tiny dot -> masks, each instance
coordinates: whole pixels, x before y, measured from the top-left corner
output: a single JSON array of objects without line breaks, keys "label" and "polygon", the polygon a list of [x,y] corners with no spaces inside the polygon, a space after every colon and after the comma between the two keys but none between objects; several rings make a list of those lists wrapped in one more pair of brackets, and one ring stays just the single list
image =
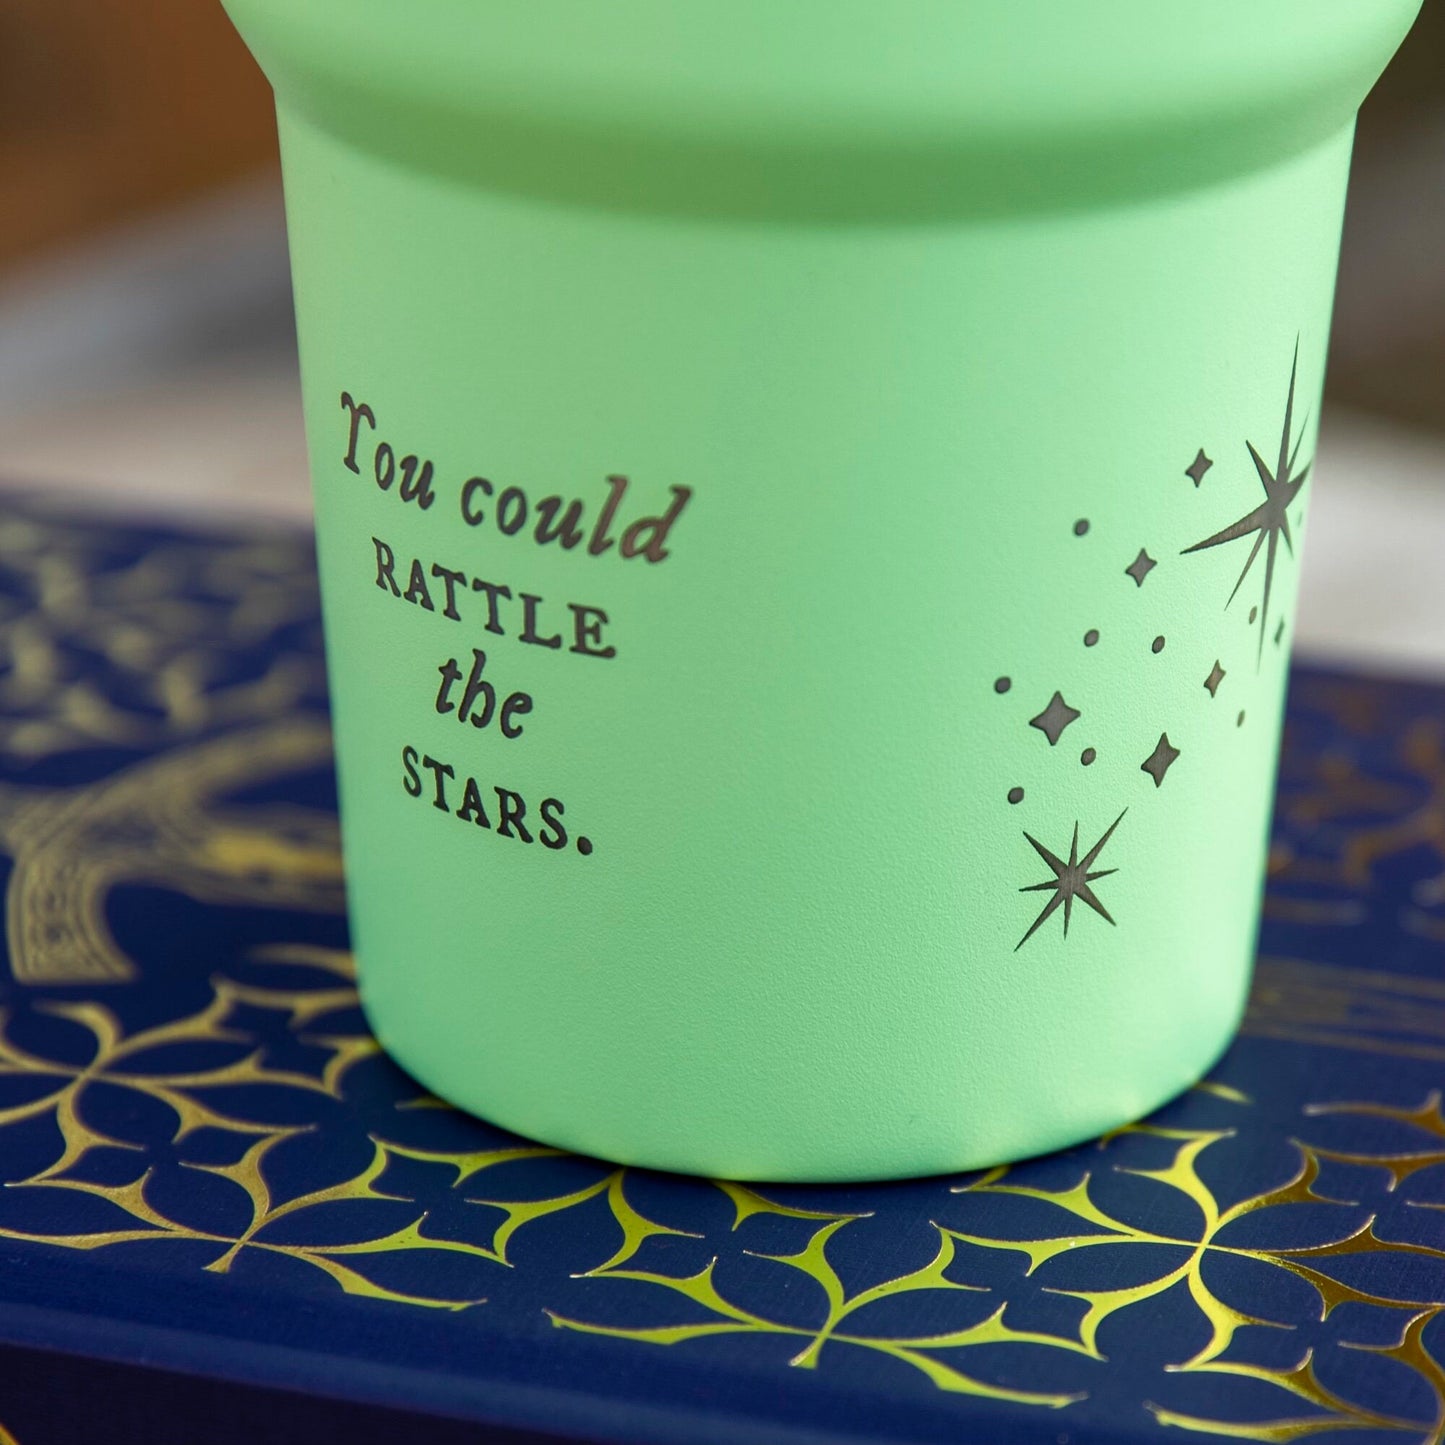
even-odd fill
[{"label": "tiny dot", "polygon": [[593,851],[593,844],[591,840],[584,836],[578,836],[576,843],[577,851],[584,856],[589,856]]},{"label": "tiny dot", "polygon": [[1082,765],[1087,766],[1091,765],[1095,760],[1097,755],[1096,750],[1092,747],[1088,747],[1082,752],[1080,760]]},{"label": "tiny dot", "polygon": [[1096,645],[1099,639],[1099,633],[1097,629],[1091,629],[1084,634],[1083,642],[1086,647],[1092,647]]},{"label": "tiny dot", "polygon": [[1249,613],[1248,620],[1251,624],[1256,620],[1258,613],[1258,608],[1257,607],[1252,607]]},{"label": "tiny dot", "polygon": [[1157,655],[1165,648],[1165,640],[1164,636],[1160,635],[1155,637],[1151,645],[1151,652]]},{"label": "tiny dot", "polygon": [[1075,522],[1073,529],[1074,535],[1081,537],[1089,531],[1090,524],[1088,519],[1081,518]]},{"label": "tiny dot", "polygon": [[1007,799],[1010,804],[1018,804],[1024,799],[1024,791],[1022,787],[1016,786],[1008,790]]},{"label": "tiny dot", "polygon": [[1236,725],[1238,727],[1243,725],[1246,714],[1242,709],[1238,715]]},{"label": "tiny dot", "polygon": [[1001,695],[1008,692],[1011,687],[1011,679],[1006,676],[997,678],[994,684],[994,689],[996,693]]}]

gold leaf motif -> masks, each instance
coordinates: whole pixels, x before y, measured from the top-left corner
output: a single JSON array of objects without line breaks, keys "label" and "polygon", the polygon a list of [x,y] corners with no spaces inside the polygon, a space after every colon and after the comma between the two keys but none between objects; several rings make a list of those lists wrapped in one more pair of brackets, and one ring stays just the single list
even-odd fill
[{"label": "gold leaf motif", "polygon": [[[503,1212],[505,1219],[493,1235],[492,1246],[500,1263],[507,1263],[507,1245],[518,1230],[534,1221],[578,1206],[600,1196],[604,1198],[622,1234],[621,1243],[610,1257],[583,1274],[590,1275],[612,1272],[616,1266],[632,1258],[647,1239],[660,1235],[698,1238],[696,1234],[655,1223],[638,1212],[627,1199],[624,1186],[627,1170],[619,1169],[583,1188],[558,1197],[516,1201],[480,1199],[475,1202]],[[561,1151],[537,1150],[537,1154],[558,1155]]]},{"label": "gold leaf motif", "polygon": [[[1286,775],[1281,792],[1281,816],[1317,839],[1322,836],[1321,824],[1349,819],[1350,825],[1329,829],[1337,844],[1328,854],[1302,857],[1286,845],[1271,876],[1277,885],[1267,903],[1268,912],[1294,908],[1303,921],[1327,923],[1329,908],[1354,904],[1355,914],[1334,920],[1343,924],[1360,920],[1360,897],[1370,895],[1381,863],[1416,849],[1427,848],[1437,856],[1437,873],[1416,885],[1417,894],[1445,901],[1445,732],[1437,715],[1417,715],[1400,729],[1394,764],[1411,782],[1379,777],[1362,765],[1354,749],[1323,751],[1309,758],[1309,771],[1304,778]],[[1281,891],[1296,882],[1332,885],[1341,896],[1334,899],[1301,898]],[[1439,921],[1409,909],[1403,921],[1428,933]],[[1361,816],[1377,815],[1374,821],[1359,821]]]},{"label": "gold leaf motif", "polygon": [[[1426,1327],[1445,1312],[1445,1305],[1436,1305],[1416,1313],[1407,1321],[1397,1342],[1388,1346],[1372,1346],[1346,1343],[1344,1347],[1394,1360],[1410,1369],[1430,1386],[1436,1401],[1437,1413],[1426,1440],[1426,1445],[1438,1445],[1445,1436],[1445,1364],[1424,1345],[1423,1336]],[[1403,1422],[1399,1428],[1418,1429],[1412,1422]]]},{"label": "gold leaf motif", "polygon": [[1150,1401],[1144,1405],[1161,1425],[1187,1429],[1220,1437],[1284,1444],[1316,1433],[1365,1428],[1418,1431],[1420,1425],[1363,1409],[1329,1391],[1317,1380],[1311,1355],[1307,1354],[1302,1363],[1290,1371],[1273,1371],[1245,1364],[1212,1364],[1199,1367],[1210,1372],[1262,1380],[1321,1408],[1318,1414],[1256,1422],[1214,1420],[1166,1409]]},{"label": "gold leaf motif", "polygon": [[175,889],[201,901],[339,912],[342,905],[340,855],[334,816],[297,806],[223,807],[216,801],[227,792],[330,761],[330,730],[320,721],[299,718],[217,738],[145,760],[77,790],[0,785],[0,844],[13,860],[5,901],[8,952],[16,979],[27,983],[122,982],[133,976],[133,966],[117,947],[105,918],[105,901],[111,889],[120,883],[154,883]]},{"label": "gold leaf motif", "polygon": [[290,944],[279,944],[256,948],[248,955],[252,960],[262,963],[292,964],[321,969],[354,984],[356,974],[354,957],[349,950],[312,945]]},{"label": "gold leaf motif", "polygon": [[[1306,1106],[1305,1113],[1311,1116],[1334,1115],[1354,1115],[1383,1119],[1420,1129],[1445,1141],[1445,1117],[1441,1110],[1442,1096],[1439,1090],[1434,1090],[1427,1095],[1422,1104],[1413,1109],[1408,1109],[1367,1102],[1347,1102]],[[1445,987],[1441,988],[1441,996],[1445,998]]]},{"label": "gold leaf motif", "polygon": [[[107,527],[38,519],[0,523],[0,575],[24,600],[17,611],[9,604],[0,643],[8,667],[0,677],[0,745],[13,756],[44,757],[67,749],[99,745],[148,748],[194,739],[208,730],[268,722],[293,711],[299,702],[324,696],[320,651],[298,647],[286,629],[316,623],[317,593],[307,545],[300,536],[161,544],[116,564],[114,539]],[[227,644],[267,658],[260,675],[230,675],[223,666]]]},{"label": "gold leaf motif", "polygon": [[934,1353],[986,1344],[1041,1344],[1055,1348],[1078,1349],[1073,1342],[1047,1335],[1013,1329],[1004,1323],[1004,1305],[978,1323],[955,1331],[908,1337],[867,1334],[843,1328],[846,1319],[867,1305],[915,1291],[940,1290],[987,1293],[947,1278],[945,1272],[954,1261],[956,1244],[949,1232],[935,1225],[939,1240],[937,1252],[925,1266],[849,1296],[827,1256],[827,1244],[842,1229],[855,1222],[858,1216],[840,1216],[814,1230],[804,1249],[792,1255],[758,1255],[803,1274],[820,1287],[826,1307],[825,1316],[814,1329],[782,1322],[726,1299],[714,1280],[715,1258],[695,1276],[675,1277],[644,1270],[606,1269],[607,1277],[650,1284],[680,1296],[716,1317],[709,1321],[634,1328],[593,1323],[547,1311],[554,1324],[562,1328],[668,1346],[723,1333],[752,1333],[795,1337],[807,1341],[789,1362],[796,1368],[816,1369],[828,1342],[875,1351],[905,1362],[943,1390],[982,1397],[1059,1408],[1082,1397],[1078,1395],[1029,1391],[995,1384],[965,1372]]},{"label": "gold leaf motif", "polygon": [[1350,969],[1266,956],[1258,962],[1255,984],[1241,1031],[1248,1035],[1399,1057],[1445,1063],[1445,982],[1376,970]]},{"label": "gold leaf motif", "polygon": [[735,1182],[718,1180],[715,1185],[734,1203],[735,1215],[733,1226],[734,1231],[747,1219],[759,1215],[776,1215],[784,1217],[825,1221],[870,1217],[865,1214],[839,1214],[834,1212],[805,1210],[777,1203],[767,1199],[751,1187]]},{"label": "gold leaf motif", "polygon": [[1071,1230],[1036,1239],[991,1239],[961,1233],[959,1237],[976,1246],[1024,1253],[1029,1259],[1029,1273],[1082,1247],[1104,1244],[1172,1246],[1184,1253],[1176,1266],[1144,1284],[1105,1290],[1057,1288],[1050,1291],[1081,1301],[1086,1309],[1078,1327],[1079,1344],[1096,1356],[1099,1328],[1117,1313],[1184,1283],[1190,1298],[1211,1329],[1208,1341],[1196,1354],[1170,1368],[1182,1371],[1212,1367],[1229,1349],[1238,1330],[1246,1326],[1288,1328],[1282,1323],[1239,1311],[1215,1294],[1203,1275],[1210,1254],[1251,1259],[1284,1270],[1312,1286],[1319,1300],[1321,1319],[1347,1300],[1391,1307],[1403,1302],[1348,1286],[1301,1261],[1382,1252],[1442,1255],[1423,1246],[1381,1241],[1374,1233],[1372,1216],[1329,1243],[1307,1246],[1246,1247],[1222,1242],[1217,1236],[1227,1225],[1247,1215],[1292,1204],[1329,1202],[1312,1190],[1318,1175],[1317,1153],[1302,1146],[1296,1171],[1280,1185],[1222,1210],[1197,1170],[1200,1156],[1232,1132],[1169,1130],[1140,1125],[1134,1132],[1155,1135],[1174,1144],[1170,1160],[1160,1169],[1116,1168],[1117,1172],[1154,1180],[1194,1203],[1202,1216],[1197,1238],[1150,1230],[1115,1217],[1093,1202],[1090,1175],[1066,1190],[1048,1190],[1004,1184],[988,1185],[984,1192],[1011,1194],[1052,1203],[1073,1220],[1092,1226],[1086,1234]]}]

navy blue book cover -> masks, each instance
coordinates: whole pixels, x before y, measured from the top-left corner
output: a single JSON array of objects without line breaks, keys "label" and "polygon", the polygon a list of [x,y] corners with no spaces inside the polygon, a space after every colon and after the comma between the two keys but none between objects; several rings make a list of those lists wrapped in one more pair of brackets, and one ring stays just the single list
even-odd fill
[{"label": "navy blue book cover", "polygon": [[10,502],[0,514],[0,791],[7,955],[0,986],[0,1438],[28,1445],[99,1441],[395,1439],[629,1442],[1058,1442],[1345,1439],[1358,1445],[1442,1440],[1445,1411],[1445,690],[1301,670],[1293,683],[1257,985],[1242,1035],[1208,1080],[1149,1119],[1073,1151],[985,1173],[864,1187],[747,1186],[655,1174],[564,1155],[462,1116],[429,1097],[379,1052],[358,1009],[345,927],[316,590],[308,538],[282,533],[195,535],[84,520]]}]

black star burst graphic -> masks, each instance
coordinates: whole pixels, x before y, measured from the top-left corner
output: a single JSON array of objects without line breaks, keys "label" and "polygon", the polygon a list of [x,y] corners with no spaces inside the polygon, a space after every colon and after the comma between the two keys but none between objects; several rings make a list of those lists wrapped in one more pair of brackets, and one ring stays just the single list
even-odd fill
[{"label": "black star burst graphic", "polygon": [[1278,545],[1281,537],[1293,557],[1293,546],[1287,509],[1296,500],[1308,477],[1311,463],[1307,462],[1296,474],[1295,467],[1303,434],[1291,444],[1293,406],[1297,368],[1298,346],[1297,342],[1292,366],[1277,465],[1272,472],[1251,442],[1245,441],[1265,492],[1265,500],[1249,513],[1214,535],[1186,549],[1184,555],[1254,535],[1254,545],[1225,606],[1233,601],[1262,547],[1266,547],[1265,570],[1262,604],[1259,611],[1259,644],[1257,664],[1262,660],[1262,651]]},{"label": "black star burst graphic", "polygon": [[1016,952],[1062,904],[1064,912],[1064,936],[1067,936],[1074,898],[1080,899],[1112,925],[1114,921],[1094,894],[1090,885],[1093,881],[1118,871],[1114,869],[1090,871],[1124,815],[1122,811],[1103,835],[1081,860],[1078,856],[1078,822],[1074,826],[1069,859],[1066,863],[1025,831],[1025,838],[1054,873],[1055,877],[1043,883],[1023,887],[1019,891],[1052,891],[1053,895],[1015,948]]}]

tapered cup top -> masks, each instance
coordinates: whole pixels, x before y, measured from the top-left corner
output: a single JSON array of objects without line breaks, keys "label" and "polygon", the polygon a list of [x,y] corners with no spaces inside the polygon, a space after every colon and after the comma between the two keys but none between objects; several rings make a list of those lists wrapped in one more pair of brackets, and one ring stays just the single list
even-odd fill
[{"label": "tapered cup top", "polygon": [[573,201],[689,213],[862,219],[1068,208],[1190,186],[1268,165],[1345,128],[1418,12],[1420,0],[837,0],[698,0],[526,0],[224,0],[285,105],[371,151],[475,183]]}]

